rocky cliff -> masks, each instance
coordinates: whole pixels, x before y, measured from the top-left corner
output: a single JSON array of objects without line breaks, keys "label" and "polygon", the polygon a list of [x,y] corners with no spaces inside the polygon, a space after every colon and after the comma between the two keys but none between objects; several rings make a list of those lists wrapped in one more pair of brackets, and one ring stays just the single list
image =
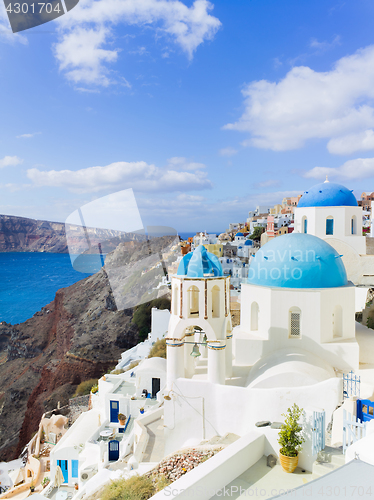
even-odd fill
[{"label": "rocky cliff", "polygon": [[[39,252],[68,253],[68,248],[66,234],[66,228],[64,223],[44,221],[14,216],[0,215],[0,252]],[[122,232],[96,228],[82,228],[79,226],[67,225],[70,240],[70,244],[74,246],[74,253],[89,252],[97,252],[99,242],[101,246],[102,253],[107,253],[115,249],[121,241],[142,241],[144,236],[134,233],[120,233]]]},{"label": "rocky cliff", "polygon": [[[56,407],[59,400],[61,405],[65,405],[74,393],[77,385],[84,380],[99,377],[109,369],[116,365],[121,353],[139,342],[138,328],[132,321],[133,309],[118,310],[112,292],[105,267],[100,272],[56,293],[55,300],[35,313],[33,317],[21,324],[11,325],[4,322],[0,324],[0,460],[8,460],[17,456],[36,430],[43,413]],[[141,261],[149,254],[149,245],[133,242],[122,244],[110,258],[112,268],[119,264]],[[142,288],[151,290],[154,285],[158,283],[160,276],[150,273],[150,279],[145,286],[143,270]],[[158,252],[166,246],[161,238],[159,243],[153,242],[153,249]],[[138,288],[137,278],[131,286]]]}]

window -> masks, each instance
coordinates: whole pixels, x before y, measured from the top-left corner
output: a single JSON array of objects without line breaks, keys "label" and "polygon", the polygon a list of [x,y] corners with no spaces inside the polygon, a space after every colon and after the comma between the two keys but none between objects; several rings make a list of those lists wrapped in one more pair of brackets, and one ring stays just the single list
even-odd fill
[{"label": "window", "polygon": [[302,229],[303,233],[307,234],[307,218],[305,215],[302,220]]},{"label": "window", "polygon": [[351,233],[352,235],[357,234],[356,223],[356,218],[354,215],[351,220]]},{"label": "window", "polygon": [[329,216],[326,220],[326,235],[333,235],[334,224],[334,220],[333,217]]},{"label": "window", "polygon": [[336,338],[342,337],[342,308],[340,305],[336,305],[334,309],[333,318],[333,337]]},{"label": "window", "polygon": [[199,289],[195,286],[191,286],[188,290],[188,313],[189,317],[198,317],[199,315]]},{"label": "window", "polygon": [[258,325],[259,307],[257,303],[258,302],[253,302],[251,306],[251,331],[257,331],[258,329]]},{"label": "window", "polygon": [[295,307],[296,308],[291,308],[289,312],[289,338],[300,338],[301,336],[301,330],[300,326],[301,322],[301,312],[299,308]]},{"label": "window", "polygon": [[212,290],[212,317],[215,318],[219,318],[220,314],[220,290],[218,286],[214,286]]}]

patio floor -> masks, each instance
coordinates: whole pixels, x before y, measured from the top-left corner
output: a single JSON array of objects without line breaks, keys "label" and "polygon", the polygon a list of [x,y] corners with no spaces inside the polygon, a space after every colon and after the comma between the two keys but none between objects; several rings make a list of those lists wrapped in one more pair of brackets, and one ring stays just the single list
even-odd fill
[{"label": "patio floor", "polygon": [[239,499],[256,498],[267,499],[294,489],[307,483],[316,478],[310,471],[303,472],[299,466],[294,473],[287,473],[282,469],[281,465],[277,464],[272,468],[267,466],[267,459],[264,455],[258,462],[225,487],[225,492],[223,489],[209,500],[218,500],[226,496],[234,500]]}]

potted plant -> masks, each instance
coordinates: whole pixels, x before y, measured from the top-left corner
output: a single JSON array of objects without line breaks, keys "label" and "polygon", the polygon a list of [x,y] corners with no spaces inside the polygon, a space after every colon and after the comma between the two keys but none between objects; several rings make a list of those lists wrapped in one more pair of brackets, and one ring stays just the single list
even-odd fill
[{"label": "potted plant", "polygon": [[303,411],[298,405],[294,404],[292,408],[288,408],[287,414],[282,414],[285,418],[285,422],[280,429],[278,442],[281,446],[280,451],[280,462],[283,468],[286,472],[291,473],[296,469],[298,462],[298,454],[301,449],[301,445],[305,440],[302,435],[302,428],[298,422]]},{"label": "potted plant", "polygon": [[77,490],[79,489],[78,483],[75,483],[74,487],[76,491]]},{"label": "potted plant", "polygon": [[144,414],[144,407],[140,407],[139,410],[141,414]]},{"label": "potted plant", "polygon": [[124,414],[120,413],[118,414],[118,418],[120,425],[124,426],[126,422],[126,418],[127,418]]},{"label": "potted plant", "polygon": [[47,486],[50,482],[50,478],[48,477],[44,477],[41,484],[42,484],[43,488]]},{"label": "potted plant", "polygon": [[33,492],[35,491],[35,487],[33,478],[32,478],[30,487],[30,491]]}]

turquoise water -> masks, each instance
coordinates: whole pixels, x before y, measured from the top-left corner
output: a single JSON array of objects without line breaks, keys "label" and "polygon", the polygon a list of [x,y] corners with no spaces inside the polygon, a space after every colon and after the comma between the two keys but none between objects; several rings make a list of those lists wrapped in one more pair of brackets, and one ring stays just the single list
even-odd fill
[{"label": "turquoise water", "polygon": [[69,286],[91,274],[77,272],[72,268],[69,254],[37,253],[0,253],[0,321],[5,321],[13,324],[23,322],[53,300],[58,289]]}]

